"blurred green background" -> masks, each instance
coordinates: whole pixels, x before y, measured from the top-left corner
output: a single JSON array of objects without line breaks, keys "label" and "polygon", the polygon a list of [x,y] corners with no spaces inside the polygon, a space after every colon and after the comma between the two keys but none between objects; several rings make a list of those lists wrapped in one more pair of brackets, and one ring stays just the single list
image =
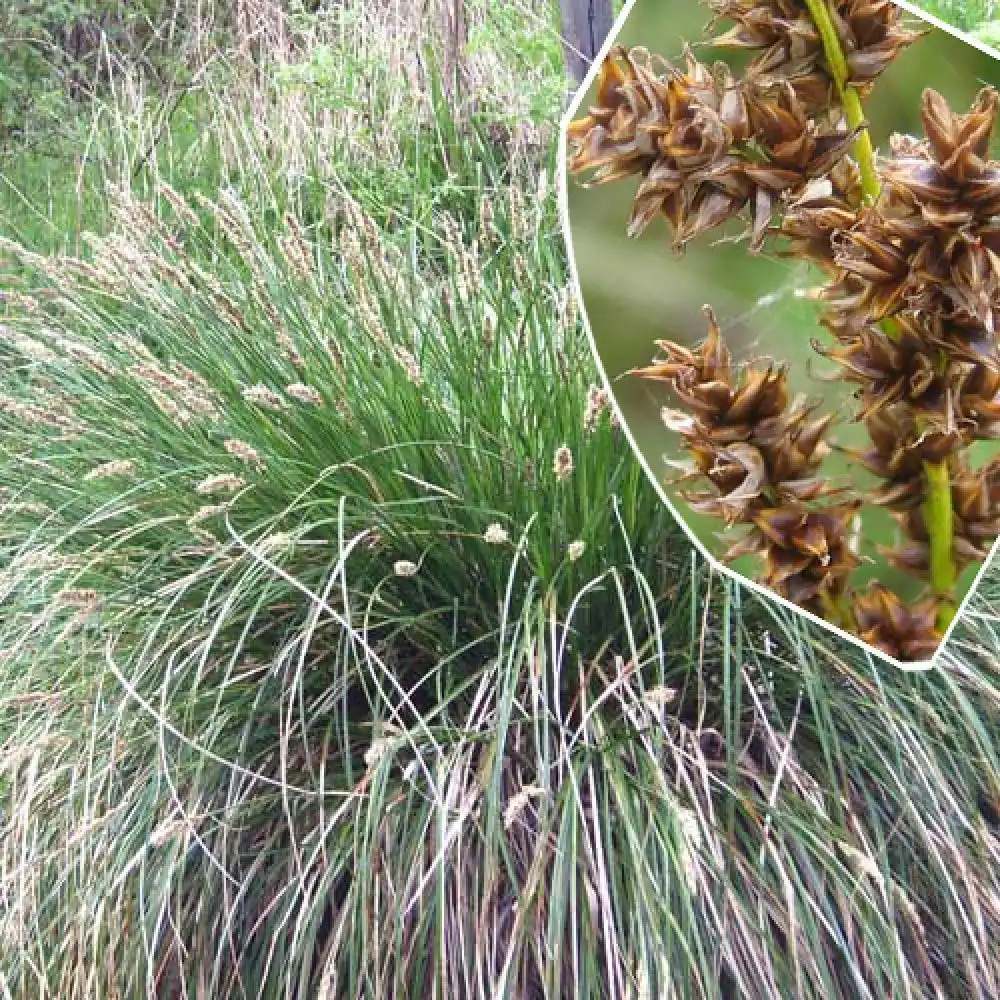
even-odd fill
[{"label": "blurred green background", "polygon": [[[745,229],[739,221],[693,241],[681,258],[672,252],[667,223],[656,220],[639,239],[629,239],[624,231],[637,181],[627,180],[587,189],[570,177],[568,195],[569,224],[582,293],[600,358],[640,449],[697,536],[716,554],[726,547],[717,536],[719,521],[692,513],[671,485],[664,459],[681,457],[673,436],[659,422],[660,407],[673,402],[669,389],[637,378],[620,377],[628,369],[649,363],[656,353],[653,341],[659,337],[694,345],[707,329],[701,306],[713,306],[727,342],[737,359],[766,357],[790,362],[792,391],[823,400],[824,411],[840,415],[831,440],[847,446],[864,442],[863,428],[849,421],[855,409],[851,383],[823,381],[837,369],[811,349],[812,340],[831,341],[817,321],[818,305],[801,294],[822,281],[822,274],[808,263],[775,256],[771,248],[756,257],[747,251],[745,241],[734,241]],[[929,86],[943,93],[955,110],[966,110],[984,83],[1000,87],[1000,63],[941,30],[928,27],[929,33],[906,50],[877,82],[865,105],[876,149],[885,149],[893,132],[923,135],[919,110],[922,90]],[[638,0],[616,41],[627,46],[643,46],[681,66],[685,41],[703,62],[725,61],[739,70],[747,56],[712,48],[705,43],[711,10],[695,0],[675,0],[667,7],[659,0]],[[920,582],[889,567],[876,548],[897,544],[900,532],[888,513],[866,508],[862,524],[862,555],[872,560],[855,573],[858,584],[874,575],[910,598],[922,589]],[[870,486],[874,479],[836,452],[828,458],[824,469],[836,483]],[[992,443],[975,445],[973,461],[980,462],[997,448]],[[972,565],[959,583],[964,594],[979,568]],[[733,567],[752,576],[753,563],[745,559]],[[579,108],[581,116],[597,94],[594,86]]]}]

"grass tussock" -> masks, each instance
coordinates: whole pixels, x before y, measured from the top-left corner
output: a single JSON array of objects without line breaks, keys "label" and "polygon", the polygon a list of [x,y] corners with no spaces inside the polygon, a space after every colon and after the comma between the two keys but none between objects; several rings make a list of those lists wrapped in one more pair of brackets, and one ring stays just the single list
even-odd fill
[{"label": "grass tussock", "polygon": [[[405,102],[389,74],[370,77],[370,130],[310,89],[275,85],[303,69],[291,60],[219,104],[198,131],[218,184],[160,156],[129,183],[150,117],[124,97],[108,109],[101,156],[122,155],[105,225],[72,253],[53,255],[8,240],[2,248],[17,289],[1,325],[0,476],[0,995],[15,997],[996,997],[999,992],[999,635],[989,582],[938,671],[911,675],[885,669],[711,574],[691,557],[632,455],[600,389],[570,292],[551,185],[554,151],[536,128],[490,122],[429,79]],[[386,67],[405,46],[388,22],[341,24],[323,43]],[[486,92],[514,100],[525,84],[498,47]],[[329,93],[360,80],[337,68]]]}]

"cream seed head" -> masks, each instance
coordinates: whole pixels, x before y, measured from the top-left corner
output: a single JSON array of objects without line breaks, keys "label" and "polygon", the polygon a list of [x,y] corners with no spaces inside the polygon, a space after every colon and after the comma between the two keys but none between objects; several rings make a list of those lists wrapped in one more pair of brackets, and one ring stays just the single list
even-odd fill
[{"label": "cream seed head", "polygon": [[259,383],[242,390],[242,398],[253,405],[269,410],[278,411],[284,408],[284,401],[278,393],[263,384]]},{"label": "cream seed head", "polygon": [[574,469],[574,462],[572,452],[566,444],[557,449],[554,456],[553,469],[557,480],[561,482],[566,480],[571,476]]},{"label": "cream seed head", "polygon": [[483,538],[488,544],[497,545],[502,545],[509,541],[509,536],[507,530],[498,522],[488,526],[484,533]]},{"label": "cream seed head", "polygon": [[418,570],[418,566],[414,562],[407,560],[399,560],[394,563],[393,571],[395,576],[400,577],[410,577],[416,574]]},{"label": "cream seed head", "polygon": [[22,422],[37,426],[47,426],[69,431],[76,430],[76,425],[72,420],[55,412],[50,408],[4,396],[0,396],[0,414],[7,414]]},{"label": "cream seed head", "polygon": [[186,365],[176,360],[171,363],[171,367],[175,376],[179,378],[192,390],[202,392],[207,392],[211,391],[210,383],[201,375]]},{"label": "cream seed head", "polygon": [[209,397],[191,389],[183,395],[182,400],[191,415],[203,416],[213,421],[221,420],[221,413]]},{"label": "cream seed head", "polygon": [[203,522],[221,514],[231,508],[229,503],[203,505],[187,519],[186,524],[189,528],[194,528]]},{"label": "cream seed head", "polygon": [[87,588],[68,588],[55,595],[54,604],[59,607],[94,608],[100,603],[100,596],[96,590]]},{"label": "cream seed head", "polygon": [[313,387],[300,382],[292,383],[285,387],[286,394],[299,402],[311,405],[322,405],[323,399],[321,394]]},{"label": "cream seed head", "polygon": [[180,395],[189,390],[190,386],[181,376],[165,371],[154,364],[141,363],[132,365],[128,369],[128,373],[148,386],[154,386],[164,391]]},{"label": "cream seed head", "polygon": [[224,447],[227,452],[237,458],[259,469],[265,465],[264,461],[256,450],[249,444],[239,439],[229,439],[224,442]]},{"label": "cream seed head", "polygon": [[301,353],[290,335],[284,330],[279,330],[276,336],[276,343],[284,358],[295,367],[300,368],[304,367],[305,361]]},{"label": "cream seed head", "polygon": [[115,460],[103,463],[90,470],[84,477],[85,482],[109,478],[119,478],[132,476],[135,472],[137,466],[133,460],[126,459],[124,460]]},{"label": "cream seed head", "polygon": [[58,355],[42,342],[34,338],[11,331],[0,327],[0,336],[24,357],[28,360],[43,363],[50,363],[56,360]]},{"label": "cream seed head", "polygon": [[572,541],[567,548],[567,556],[569,560],[574,562],[581,558],[585,551],[586,547],[585,543],[581,540]]},{"label": "cream seed head", "polygon": [[545,789],[536,785],[526,785],[510,798],[504,810],[504,825],[506,829],[510,829],[522,814],[529,804],[532,798],[544,797],[546,793]]},{"label": "cream seed head", "polygon": [[53,514],[53,510],[45,504],[36,502],[6,502],[0,510],[7,514],[28,514],[37,517],[47,517]]},{"label": "cream seed head", "polygon": [[[279,244],[282,255],[291,272],[300,280],[307,283],[314,278],[312,255],[299,234],[282,234],[279,238]],[[286,215],[286,225],[292,217]]]},{"label": "cream seed head", "polygon": [[584,427],[587,432],[593,432],[601,415],[609,408],[608,393],[603,389],[595,385],[589,388],[584,417]]},{"label": "cream seed head", "polygon": [[224,473],[208,477],[197,484],[194,490],[201,495],[210,495],[224,493],[234,493],[243,488],[246,484],[244,479],[236,475]]},{"label": "cream seed head", "polygon": [[198,216],[193,210],[187,201],[173,188],[168,184],[162,181],[157,183],[157,193],[170,205],[176,216],[188,226],[194,229],[200,228],[201,222]]},{"label": "cream seed head", "polygon": [[668,686],[661,685],[648,689],[644,695],[644,702],[656,711],[671,703],[677,698],[677,690]]},{"label": "cream seed head", "polygon": [[147,385],[146,390],[155,404],[163,413],[174,421],[179,426],[184,427],[192,421],[193,417],[192,413],[178,404],[172,395],[152,385]]},{"label": "cream seed head", "polygon": [[417,385],[422,385],[422,375],[419,363],[414,355],[406,348],[401,345],[394,345],[394,352],[397,359],[402,366],[406,371],[410,381]]}]

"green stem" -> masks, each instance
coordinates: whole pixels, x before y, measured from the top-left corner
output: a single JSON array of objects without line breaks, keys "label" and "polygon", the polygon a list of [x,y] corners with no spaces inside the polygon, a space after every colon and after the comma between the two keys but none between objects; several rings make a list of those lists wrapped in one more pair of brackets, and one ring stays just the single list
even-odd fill
[{"label": "green stem", "polygon": [[[810,15],[819,33],[827,63],[847,118],[848,125],[852,130],[864,126],[865,121],[859,93],[856,88],[848,83],[849,71],[847,61],[826,0],[805,0]],[[875,157],[868,128],[863,128],[855,140],[851,150],[859,167],[864,198],[869,204],[874,203],[879,194],[880,187],[875,167]]]},{"label": "green stem", "polygon": [[[880,194],[880,185],[875,167],[875,156],[868,128],[864,127],[853,143],[852,150],[859,167],[864,199],[869,204],[874,204]],[[849,85],[842,93],[842,100],[847,114],[848,124],[852,129],[865,124],[860,97],[856,89]]]},{"label": "green stem", "polygon": [[950,474],[947,461],[939,463],[924,463],[924,470],[927,492],[923,508],[924,518],[929,540],[929,570],[932,590],[941,602],[938,621],[939,628],[947,628],[955,614],[954,596],[957,574],[953,553],[953,533],[954,529]]}]

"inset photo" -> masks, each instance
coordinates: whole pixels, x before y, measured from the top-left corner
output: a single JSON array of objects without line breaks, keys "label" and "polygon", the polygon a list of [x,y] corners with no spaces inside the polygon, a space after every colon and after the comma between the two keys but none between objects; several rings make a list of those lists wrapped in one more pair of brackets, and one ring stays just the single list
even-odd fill
[{"label": "inset photo", "polygon": [[636,0],[565,121],[563,175],[566,235],[595,351],[628,432],[657,486],[695,542],[722,566],[901,666],[930,665],[991,554],[1000,529],[1000,168],[995,145],[1000,97],[1000,63],[977,48],[885,1],[677,0],[668,11],[657,0]]}]

